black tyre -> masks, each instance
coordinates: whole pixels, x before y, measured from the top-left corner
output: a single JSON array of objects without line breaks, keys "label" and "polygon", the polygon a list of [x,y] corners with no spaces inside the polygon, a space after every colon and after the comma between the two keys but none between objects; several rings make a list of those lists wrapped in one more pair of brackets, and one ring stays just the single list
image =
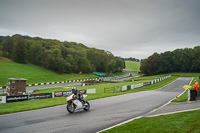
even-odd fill
[{"label": "black tyre", "polygon": [[89,111],[90,107],[90,105],[88,101],[86,101],[85,104],[85,108],[83,108],[85,111]]},{"label": "black tyre", "polygon": [[74,113],[76,107],[75,106],[72,102],[69,102],[66,107],[69,113]]}]

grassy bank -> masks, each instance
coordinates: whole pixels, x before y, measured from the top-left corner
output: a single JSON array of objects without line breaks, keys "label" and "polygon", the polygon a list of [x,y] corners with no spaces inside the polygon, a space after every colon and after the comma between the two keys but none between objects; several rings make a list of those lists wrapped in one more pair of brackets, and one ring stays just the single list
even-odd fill
[{"label": "grassy bank", "polygon": [[124,69],[131,71],[140,71],[140,62],[129,61],[125,61],[126,68]]},{"label": "grassy bank", "polygon": [[98,77],[92,74],[80,74],[82,75],[76,74],[58,74],[56,73],[45,69],[32,64],[28,64],[12,63],[1,63],[0,61],[0,85],[6,85],[7,81],[8,83],[8,78],[24,78],[28,79],[27,82],[27,84],[34,83],[53,82],[58,81],[63,81],[77,79],[82,79]]},{"label": "grassy bank", "polygon": [[[65,74],[59,74],[49,70],[43,68],[32,64],[23,64],[14,62],[6,58],[2,57],[0,60],[0,86],[6,86],[8,82],[8,78],[24,78],[28,79],[27,82],[27,84],[43,83],[48,82],[53,82],[64,81],[82,79],[96,78],[99,77],[93,74],[81,74],[81,75],[77,73]],[[107,76],[116,76],[126,74],[124,73],[112,73]]]},{"label": "grassy bank", "polygon": [[41,83],[45,82],[49,82],[62,81],[78,79],[94,78],[98,76],[96,76],[92,74],[83,74],[79,75],[78,73],[76,74],[59,74],[54,72],[32,64],[26,64],[16,63],[6,58],[2,57],[1,56],[0,63],[0,86],[6,85],[8,82],[8,78],[24,78],[28,79],[27,82],[27,84]]},{"label": "grassy bank", "polygon": [[[145,91],[152,90],[159,88],[168,84],[178,78],[176,77],[172,77],[156,84],[150,85],[151,86],[146,86],[139,88],[131,90],[125,92],[109,93],[104,93],[104,87],[108,88],[111,87],[117,86],[130,85],[140,83],[144,81],[131,82],[113,83],[105,83],[97,85],[89,86],[83,86],[77,88],[79,89],[87,89],[96,88],[96,92],[98,93],[92,94],[86,94],[88,95],[87,100],[91,100],[100,98],[113,96],[125,94],[129,93],[133,93],[141,91]],[[66,97],[59,97],[57,98],[44,99],[38,100],[34,100],[19,102],[8,103],[4,104],[0,104],[0,109],[1,107],[0,114],[5,114],[23,111],[28,110],[43,108],[59,105],[66,104],[66,100],[65,102]],[[54,89],[49,89],[41,90],[38,92],[35,93],[43,93],[59,91],[63,91],[70,90],[70,88],[52,88]],[[149,81],[151,80],[147,80],[145,81]]]},{"label": "grassy bank", "polygon": [[200,110],[196,111],[194,111],[181,113],[169,115],[157,116],[159,117],[144,118],[138,119],[114,128],[107,131],[102,132],[104,133],[133,133],[131,132],[140,133],[160,133],[158,132],[167,133],[180,133],[178,132],[185,133],[199,133],[200,131]]}]

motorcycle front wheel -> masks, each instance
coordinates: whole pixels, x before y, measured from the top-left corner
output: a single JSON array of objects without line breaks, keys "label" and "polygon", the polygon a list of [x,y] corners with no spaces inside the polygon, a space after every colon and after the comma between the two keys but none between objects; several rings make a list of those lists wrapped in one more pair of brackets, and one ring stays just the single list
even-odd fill
[{"label": "motorcycle front wheel", "polygon": [[69,113],[74,113],[75,109],[75,104],[74,106],[73,102],[68,102],[67,106],[66,107]]},{"label": "motorcycle front wheel", "polygon": [[90,107],[90,105],[88,101],[85,102],[85,107],[83,108],[85,111],[89,111]]}]

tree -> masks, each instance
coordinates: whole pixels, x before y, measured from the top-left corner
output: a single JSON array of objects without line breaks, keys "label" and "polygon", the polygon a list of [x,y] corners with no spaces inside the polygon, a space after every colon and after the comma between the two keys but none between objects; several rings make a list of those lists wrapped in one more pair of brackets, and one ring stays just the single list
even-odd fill
[{"label": "tree", "polygon": [[200,50],[200,46],[196,46],[198,47],[194,47],[194,49],[192,51],[192,56],[191,69],[192,72],[200,72],[200,55],[199,57]]},{"label": "tree", "polygon": [[49,61],[51,65],[50,64],[50,69],[51,69],[59,73],[64,73],[65,69],[65,62],[61,55],[61,51],[57,48],[56,47],[49,50],[49,52],[50,57]]},{"label": "tree", "polygon": [[147,67],[148,59],[143,59],[142,61],[141,59],[141,64],[140,69],[141,73],[145,74],[146,76],[147,74]]},{"label": "tree", "polygon": [[170,51],[166,51],[168,52],[162,53],[160,55],[160,60],[158,69],[158,73],[166,73],[173,72],[174,68],[172,67],[174,67],[174,63],[172,59],[173,55]]},{"label": "tree", "polygon": [[2,42],[2,54],[4,57],[11,58],[12,56],[13,47],[14,41],[13,43],[13,38],[12,38],[8,36],[6,37],[5,38]]},{"label": "tree", "polygon": [[116,63],[115,70],[119,72],[123,70],[124,68],[125,70],[125,61],[123,59],[119,57],[115,57]]},{"label": "tree", "polygon": [[40,42],[36,43],[33,42],[32,44],[30,41],[30,46],[28,50],[28,56],[27,57],[29,62],[30,62],[37,65],[42,65],[42,59],[43,59],[45,55],[44,54],[45,49]]},{"label": "tree", "polygon": [[158,74],[158,70],[160,59],[160,55],[156,53],[152,54],[154,55],[148,57],[148,59],[142,61],[141,64],[141,72],[145,74],[146,75],[151,75]]},{"label": "tree", "polygon": [[192,52],[192,50],[187,48],[185,49],[178,49],[173,51],[173,55],[172,60],[173,58],[174,66],[175,70],[173,71],[178,72],[189,72],[191,68]]},{"label": "tree", "polygon": [[13,49],[13,53],[12,57],[15,62],[22,63],[26,63],[26,57],[27,51],[26,46],[26,42],[23,38],[19,37],[15,40],[15,41]]}]

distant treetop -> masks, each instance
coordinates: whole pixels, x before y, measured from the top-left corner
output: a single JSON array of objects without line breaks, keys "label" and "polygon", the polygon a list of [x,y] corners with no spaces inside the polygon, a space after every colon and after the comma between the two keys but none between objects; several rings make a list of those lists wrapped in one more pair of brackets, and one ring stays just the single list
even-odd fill
[{"label": "distant treetop", "polygon": [[129,57],[131,58],[124,58],[124,60],[133,61],[140,62],[140,60],[135,58]]}]

